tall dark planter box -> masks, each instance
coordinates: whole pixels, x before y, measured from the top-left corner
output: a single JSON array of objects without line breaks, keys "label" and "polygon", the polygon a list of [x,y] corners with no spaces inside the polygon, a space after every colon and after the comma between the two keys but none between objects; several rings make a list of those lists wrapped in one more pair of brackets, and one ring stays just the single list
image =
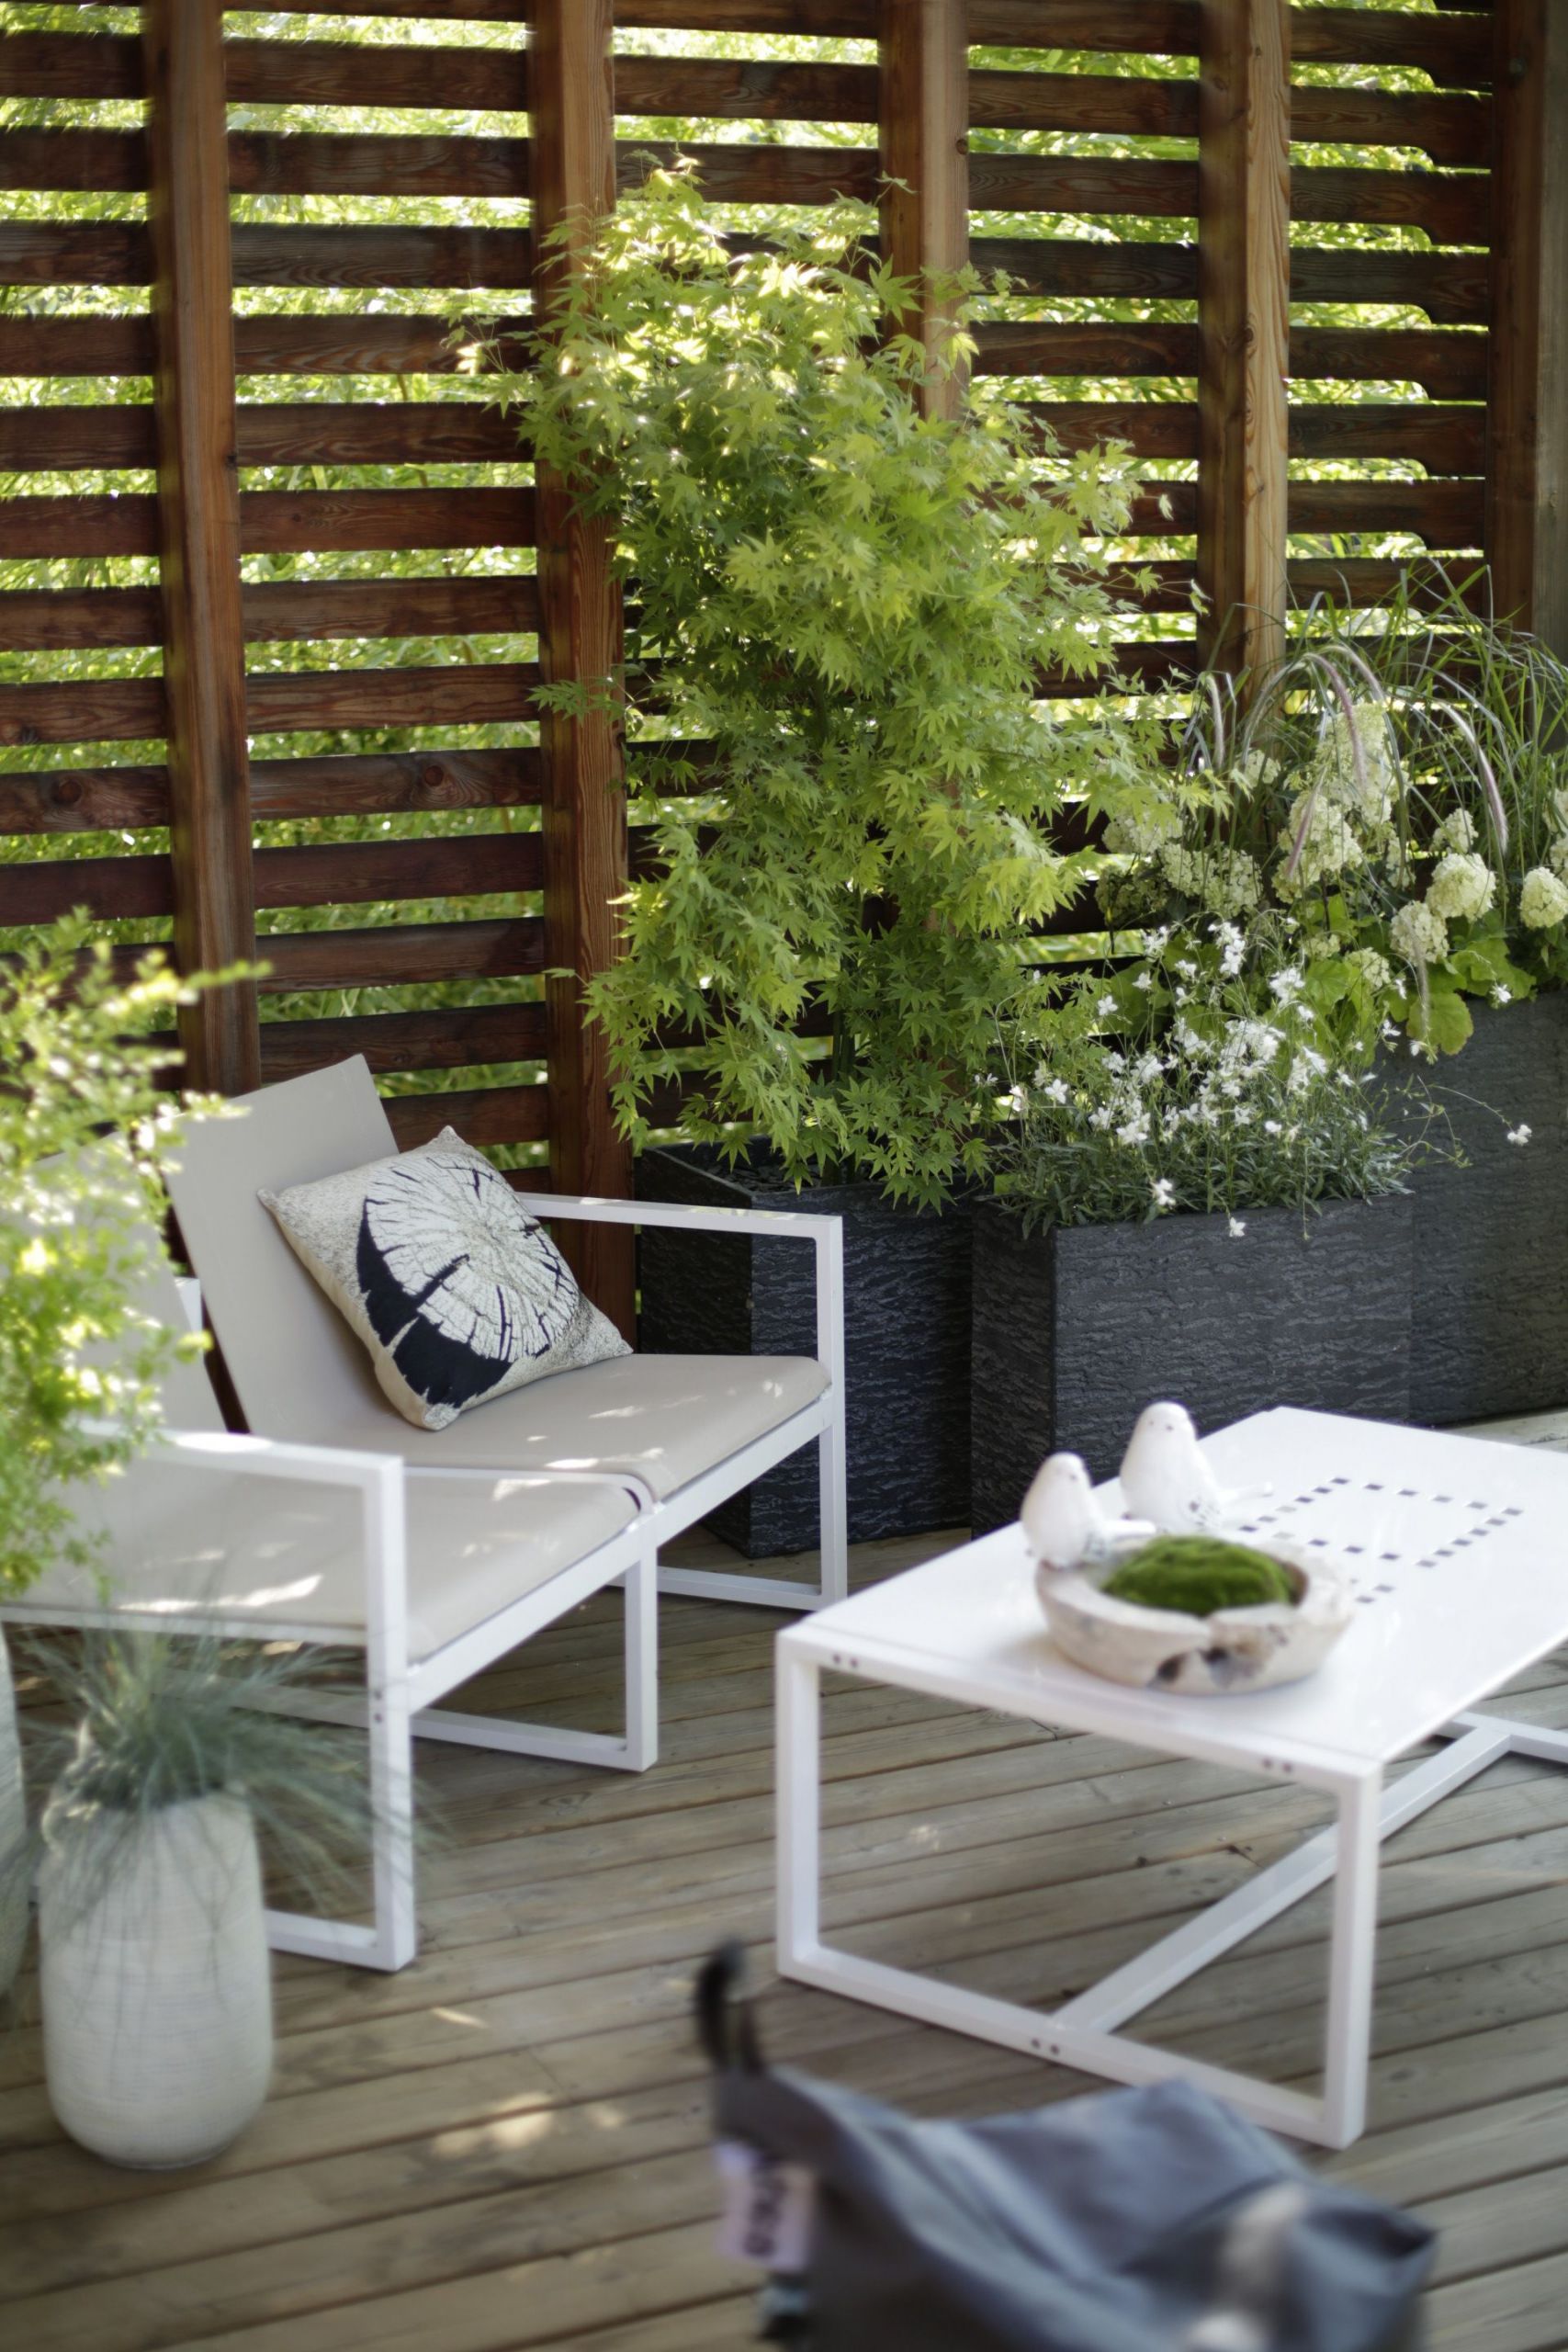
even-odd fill
[{"label": "tall dark planter box", "polygon": [[[798,1193],[780,1181],[763,1152],[729,1169],[712,1152],[685,1148],[649,1152],[639,1163],[637,1191],[643,1199],[840,1215],[844,1218],[848,1522],[852,1542],[969,1522],[969,1438],[966,1399],[970,1320],[969,1211],[958,1204],[938,1216],[895,1208],[870,1184],[809,1186]],[[640,1237],[639,1348],[652,1352],[816,1353],[814,1252],[790,1241],[685,1236],[659,1229]],[[751,1558],[816,1547],[819,1526],[817,1456],[814,1446],[795,1456],[713,1516],[713,1531]]]},{"label": "tall dark planter box", "polygon": [[1187,1405],[1201,1432],[1280,1403],[1398,1420],[1409,1415],[1412,1201],[1400,1195],[1371,1203],[1330,1202],[1306,1219],[1292,1209],[1247,1212],[1244,1237],[1232,1238],[1224,1216],[1176,1215],[1152,1222],[1024,1230],[1021,1220],[998,1202],[984,1203],[974,1216],[972,1399],[973,1521],[976,1533],[1012,1521],[1041,1459],[1056,1449],[1080,1453],[1096,1479],[1115,1475],[1136,1414],[1152,1399],[1170,1396]]},{"label": "tall dark planter box", "polygon": [[[1427,1075],[1469,1164],[1430,1163],[1415,1173],[1414,1188],[1412,1419],[1441,1426],[1568,1405],[1568,993],[1558,992],[1504,1008],[1475,1007],[1475,1034],[1457,1057],[1444,1059]],[[1532,1130],[1527,1146],[1509,1145],[1506,1131],[1524,1123]]]}]

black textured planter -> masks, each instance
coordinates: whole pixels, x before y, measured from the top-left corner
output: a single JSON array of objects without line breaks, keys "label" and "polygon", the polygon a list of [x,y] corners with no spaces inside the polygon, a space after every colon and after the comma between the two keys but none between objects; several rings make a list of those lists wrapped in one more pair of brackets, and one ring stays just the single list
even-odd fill
[{"label": "black textured planter", "polygon": [[[966,1401],[970,1322],[969,1211],[960,1204],[939,1216],[893,1207],[872,1184],[818,1185],[795,1193],[760,1152],[730,1170],[711,1151],[683,1148],[648,1152],[638,1164],[637,1192],[643,1199],[838,1214],[844,1218],[848,1521],[851,1541],[968,1524],[969,1438]],[[695,1237],[645,1231],[639,1243],[639,1348],[655,1352],[816,1353],[814,1253],[791,1241]],[[751,1559],[816,1547],[820,1524],[815,1447],[792,1458],[713,1516],[712,1529]]]},{"label": "black textured planter", "polygon": [[1055,1449],[1082,1453],[1096,1479],[1115,1475],[1136,1414],[1156,1397],[1184,1402],[1202,1433],[1258,1410],[1282,1404],[1400,1420],[1409,1417],[1412,1200],[1398,1194],[1373,1203],[1331,1202],[1305,1219],[1290,1208],[1247,1212],[1243,1238],[1231,1237],[1224,1216],[1174,1215],[1150,1223],[1043,1228],[1026,1236],[1020,1218],[994,1201],[974,1214],[972,1396],[973,1522],[976,1533],[1012,1521],[1041,1459]]},{"label": "black textured planter", "polygon": [[[1414,1176],[1412,1419],[1436,1427],[1568,1405],[1568,993],[1555,992],[1504,1008],[1474,1007],[1475,1034],[1458,1057],[1444,1059],[1428,1076],[1469,1165],[1427,1164]],[[1509,1145],[1506,1131],[1524,1123],[1532,1130],[1528,1146]]]}]

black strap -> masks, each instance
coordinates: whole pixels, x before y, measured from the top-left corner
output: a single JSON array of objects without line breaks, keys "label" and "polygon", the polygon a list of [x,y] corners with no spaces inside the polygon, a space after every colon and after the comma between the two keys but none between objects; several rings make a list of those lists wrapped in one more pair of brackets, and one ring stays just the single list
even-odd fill
[{"label": "black strap", "polygon": [[700,2044],[716,2071],[758,2074],[765,2070],[750,2000],[745,1990],[747,1970],[744,1949],[738,1939],[730,1939],[717,1949],[703,1965],[694,1988],[694,2019]]}]

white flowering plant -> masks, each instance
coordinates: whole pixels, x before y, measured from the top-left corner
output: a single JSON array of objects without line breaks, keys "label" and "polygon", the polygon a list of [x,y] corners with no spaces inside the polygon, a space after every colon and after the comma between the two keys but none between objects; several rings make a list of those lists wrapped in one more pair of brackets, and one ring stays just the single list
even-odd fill
[{"label": "white flowering plant", "polygon": [[1365,1056],[1346,1056],[1307,1000],[1305,967],[1280,956],[1277,938],[1259,939],[1224,919],[1188,935],[1156,938],[1152,955],[1133,970],[1082,981],[1034,1027],[1042,1050],[1036,1069],[1012,1089],[1013,1129],[998,1152],[996,1191],[1021,1213],[1027,1225],[1145,1221],[1172,1213],[1224,1214],[1238,1238],[1248,1211],[1289,1205],[1304,1213],[1322,1199],[1371,1198],[1403,1190],[1411,1169],[1431,1150],[1430,1114],[1399,1116]]},{"label": "white flowering plant", "polygon": [[1504,1004],[1568,981],[1568,670],[1544,648],[1473,611],[1477,582],[1451,583],[1438,576],[1436,586],[1410,586],[1371,616],[1319,605],[1303,616],[1290,656],[1263,680],[1202,679],[1181,738],[1170,797],[1115,819],[1105,838],[1118,863],[1100,876],[1100,907],[1117,930],[1168,923],[1191,931],[1215,920],[1269,924],[1287,913],[1296,924],[1291,950],[1303,967],[1303,997],[1345,1045],[1365,1050],[1391,1025],[1431,1053],[1458,1051],[1472,1032],[1472,1000]]}]

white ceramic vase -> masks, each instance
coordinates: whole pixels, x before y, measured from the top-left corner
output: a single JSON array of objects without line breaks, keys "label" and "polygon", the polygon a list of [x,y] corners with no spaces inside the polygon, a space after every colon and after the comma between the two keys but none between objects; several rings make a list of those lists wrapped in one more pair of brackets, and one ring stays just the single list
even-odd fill
[{"label": "white ceramic vase", "polygon": [[28,1928],[28,1894],[27,1875],[21,1865],[27,1837],[26,1811],[13,1688],[4,1632],[0,1628],[0,1998],[8,1991],[19,1969]]},{"label": "white ceramic vase", "polygon": [[226,1794],[209,1794],[157,1811],[126,1840],[102,1889],[95,1887],[85,1909],[66,1858],[47,1854],[39,1880],[41,1989],[47,2086],[60,2123],[83,2145],[118,2165],[158,2168],[199,2163],[227,2145],[250,2121],[265,2098],[272,2064],[271,1982],[256,1839],[248,1809]]}]

